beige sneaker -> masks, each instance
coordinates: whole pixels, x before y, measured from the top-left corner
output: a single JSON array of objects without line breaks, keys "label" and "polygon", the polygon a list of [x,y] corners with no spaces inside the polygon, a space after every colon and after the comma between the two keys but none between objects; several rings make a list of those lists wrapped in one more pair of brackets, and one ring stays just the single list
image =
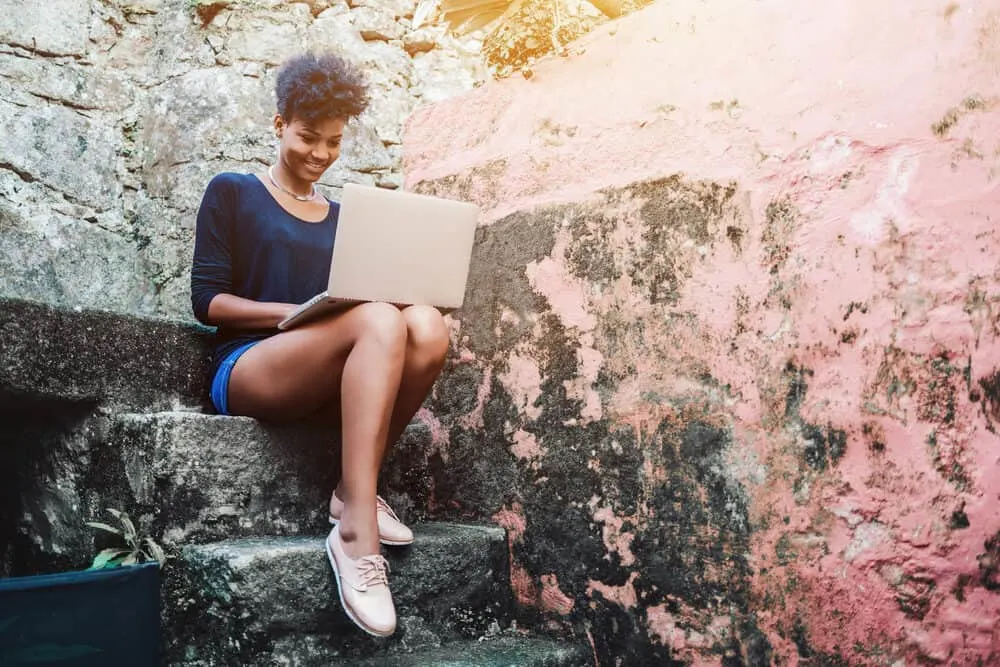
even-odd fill
[{"label": "beige sneaker", "polygon": [[392,597],[388,584],[389,565],[386,559],[378,553],[355,559],[348,557],[344,550],[339,531],[339,526],[334,526],[326,541],[326,552],[336,575],[339,596],[343,609],[350,619],[363,630],[372,635],[382,637],[392,635],[396,627],[396,614]]},{"label": "beige sneaker", "polygon": [[[412,530],[402,523],[389,505],[381,496],[377,496],[377,521],[380,542],[384,545],[391,546],[405,546],[411,544],[414,540]],[[338,524],[345,504],[334,493],[330,507],[329,521],[334,527]]]}]

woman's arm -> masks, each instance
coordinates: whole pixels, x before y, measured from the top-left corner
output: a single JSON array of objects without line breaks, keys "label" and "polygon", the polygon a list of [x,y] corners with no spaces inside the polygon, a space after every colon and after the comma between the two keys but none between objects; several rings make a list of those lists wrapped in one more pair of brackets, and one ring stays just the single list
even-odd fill
[{"label": "woman's arm", "polygon": [[211,300],[208,307],[205,323],[217,326],[224,325],[228,328],[263,329],[276,328],[278,324],[295,310],[299,305],[273,302],[259,302],[225,293],[218,293]]},{"label": "woman's arm", "polygon": [[200,323],[218,326],[219,321],[210,317],[208,308],[218,295],[231,294],[233,282],[231,211],[236,198],[232,190],[232,185],[224,175],[218,175],[210,181],[203,196],[196,218],[195,243],[192,263],[190,288],[193,313]]},{"label": "woman's arm", "polygon": [[195,244],[191,276],[191,294],[193,311],[199,321],[208,325],[239,329],[265,329],[276,328],[277,324],[295,309],[295,304],[258,302],[233,295],[233,256],[236,231],[233,224],[233,214],[238,205],[236,188],[227,174],[214,177],[206,189],[197,215]]},{"label": "woman's arm", "polygon": [[212,179],[208,185],[197,214],[195,241],[191,275],[191,294],[193,311],[198,320],[207,325],[238,329],[272,329],[296,308],[295,304],[256,301],[234,295],[234,266],[233,255],[238,249],[238,233],[247,233],[234,224],[234,215],[238,208],[238,188],[229,174],[220,174]]}]

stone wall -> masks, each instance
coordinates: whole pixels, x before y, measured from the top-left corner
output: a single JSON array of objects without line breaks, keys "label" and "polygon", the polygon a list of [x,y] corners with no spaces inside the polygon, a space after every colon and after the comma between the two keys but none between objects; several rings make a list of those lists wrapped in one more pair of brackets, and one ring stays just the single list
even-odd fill
[{"label": "stone wall", "polygon": [[512,581],[524,609],[589,639],[599,665],[983,665],[1000,663],[1000,436],[1000,2],[947,3],[930,0],[734,3],[671,0],[619,20],[570,46],[570,56],[536,65],[532,78],[513,77],[416,113],[403,141],[408,188],[478,201],[485,209],[466,304],[453,329],[457,352],[425,416],[435,436],[429,504],[438,513],[489,515],[509,529]]},{"label": "stone wall", "polygon": [[334,198],[340,184],[350,181],[396,188],[400,183],[401,124],[414,108],[471,89],[483,76],[473,42],[459,44],[436,28],[411,28],[416,0],[314,0],[294,4],[278,0],[9,0],[0,14],[0,296],[15,296],[61,305],[190,318],[188,278],[195,212],[210,176],[222,170],[257,171],[275,159],[273,81],[276,66],[286,57],[307,49],[336,49],[363,67],[373,85],[371,110],[349,127],[343,156],[321,183]]},{"label": "stone wall", "polygon": [[127,448],[115,428],[115,415],[135,411],[187,410],[190,415],[207,404],[209,356],[207,329],[158,319],[89,311],[75,312],[46,305],[0,297],[0,538],[0,576],[87,568],[94,553],[94,533],[83,522],[102,515],[106,507],[126,508],[147,532],[158,507],[140,509],[131,494],[122,462]]}]

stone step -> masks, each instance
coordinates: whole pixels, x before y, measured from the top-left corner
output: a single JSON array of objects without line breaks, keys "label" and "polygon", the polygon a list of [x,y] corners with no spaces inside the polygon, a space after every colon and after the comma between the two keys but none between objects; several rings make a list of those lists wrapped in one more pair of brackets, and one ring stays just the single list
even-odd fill
[{"label": "stone step", "polygon": [[210,334],[207,328],[168,320],[119,314],[105,311],[70,309],[0,295],[0,369],[0,395],[8,404],[27,405],[55,402],[75,403],[108,402],[137,409],[161,408],[168,405],[205,406],[207,402],[210,361]]},{"label": "stone step", "polygon": [[499,527],[433,523],[415,525],[415,543],[409,547],[384,549],[391,566],[390,579],[400,625],[393,638],[374,639],[356,628],[342,612],[324,547],[324,537],[245,538],[184,547],[165,591],[167,651],[177,665],[248,665],[281,646],[295,648],[311,634],[322,638],[313,651],[330,659],[341,657],[357,658],[411,647],[479,636],[508,624],[512,608],[505,534]]},{"label": "stone step", "polygon": [[[548,667],[591,667],[594,663],[592,655],[585,646],[558,642],[545,639],[516,637],[455,642],[438,647],[424,649],[407,654],[387,655],[361,661],[322,663],[339,667]],[[272,664],[300,667],[319,667],[320,663],[313,663],[305,660],[282,662],[278,655]]]},{"label": "stone step", "polygon": [[[328,497],[339,477],[339,448],[333,427],[301,424],[285,426],[267,425],[253,419],[177,411],[146,414],[120,414],[114,418],[109,438],[129,486],[125,493],[140,510],[155,515],[153,531],[168,546],[246,536],[311,534],[320,532],[326,526]],[[415,520],[413,497],[422,506],[430,485],[424,474],[430,431],[423,423],[411,423],[383,467],[381,490],[404,521]]]}]

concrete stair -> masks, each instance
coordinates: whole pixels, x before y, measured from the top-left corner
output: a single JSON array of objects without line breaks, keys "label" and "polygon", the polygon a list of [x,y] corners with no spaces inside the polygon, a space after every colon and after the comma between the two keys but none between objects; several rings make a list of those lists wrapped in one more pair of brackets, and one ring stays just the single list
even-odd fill
[{"label": "concrete stair", "polygon": [[[374,639],[356,629],[341,611],[332,572],[325,553],[323,537],[298,537],[245,538],[184,547],[180,564],[186,573],[185,590],[177,592],[186,602],[169,625],[186,629],[171,637],[177,657],[195,649],[199,657],[223,649],[216,658],[222,660],[235,653],[243,663],[250,663],[259,653],[271,651],[273,642],[288,647],[309,642],[311,654],[356,657],[400,647],[439,645],[449,640],[483,636],[494,626],[509,623],[511,604],[509,589],[505,585],[507,569],[504,531],[496,527],[430,523],[415,526],[415,542],[411,547],[384,549],[391,568],[390,578],[401,628],[391,639]],[[322,641],[316,633],[329,635],[337,641]],[[197,622],[204,617],[212,619],[211,624]]]},{"label": "concrete stair", "polygon": [[[333,428],[321,425],[270,426],[249,418],[220,416],[187,411],[149,413],[125,413],[114,417],[109,436],[128,482],[131,501],[157,514],[154,529],[168,546],[245,536],[317,534],[326,527],[329,494],[339,477],[339,453]],[[428,428],[417,421],[409,426],[382,469],[382,492],[403,520],[418,518],[411,509],[425,500],[427,477],[426,453],[431,439]],[[425,489],[412,496],[409,489]]]},{"label": "concrete stair", "polygon": [[357,662],[328,663],[339,667],[357,666],[362,667],[582,667],[593,665],[593,658],[583,646],[569,645],[548,640],[525,638],[509,637],[479,641],[456,642],[436,648],[431,648],[405,655],[382,656]]},{"label": "concrete stair", "polygon": [[506,535],[500,527],[429,522],[413,524],[408,489],[420,489],[427,470],[428,430],[420,424],[412,424],[383,472],[383,492],[415,530],[415,542],[411,547],[383,549],[391,565],[390,579],[400,621],[393,637],[376,640],[357,629],[341,610],[323,541],[329,529],[326,516],[327,498],[339,474],[332,430],[321,426],[270,427],[251,419],[215,416],[192,412],[124,413],[113,418],[109,437],[119,455],[132,503],[153,513],[153,532],[180,557],[171,563],[164,590],[166,664],[178,667],[206,667],[219,665],[456,665],[565,666],[593,664],[588,650],[518,633],[514,627]]},{"label": "concrete stair", "polygon": [[[78,312],[21,300],[0,298],[0,402],[9,415],[24,412],[23,424],[8,432],[16,446],[14,464],[0,470],[0,488],[10,486],[12,507],[22,507],[23,491],[39,504],[30,511],[34,531],[55,535],[46,553],[83,553],[92,546],[93,531],[75,524],[80,513],[96,517],[106,506],[128,510],[144,534],[151,534],[177,556],[164,570],[164,665],[179,667],[384,665],[529,667],[593,665],[590,648],[523,634],[514,625],[505,535],[498,527],[415,522],[430,505],[436,464],[427,427],[413,423],[383,467],[381,491],[404,520],[415,526],[416,542],[410,548],[385,550],[393,569],[390,578],[400,617],[396,635],[379,641],[362,633],[342,614],[323,546],[328,495],[340,473],[332,428],[317,426],[274,427],[253,420],[205,414],[209,362],[208,331],[176,322],[91,311]],[[35,487],[21,484],[42,433],[47,466],[58,464],[59,478],[39,477]],[[0,539],[14,534],[11,525],[0,525]],[[52,411],[67,414],[50,424]]]},{"label": "concrete stair", "polygon": [[0,296],[0,380],[0,399],[9,405],[41,403],[102,403],[146,409],[164,407],[170,405],[207,406],[210,360],[210,334],[208,328],[164,320],[99,311],[67,309],[35,302]]}]

